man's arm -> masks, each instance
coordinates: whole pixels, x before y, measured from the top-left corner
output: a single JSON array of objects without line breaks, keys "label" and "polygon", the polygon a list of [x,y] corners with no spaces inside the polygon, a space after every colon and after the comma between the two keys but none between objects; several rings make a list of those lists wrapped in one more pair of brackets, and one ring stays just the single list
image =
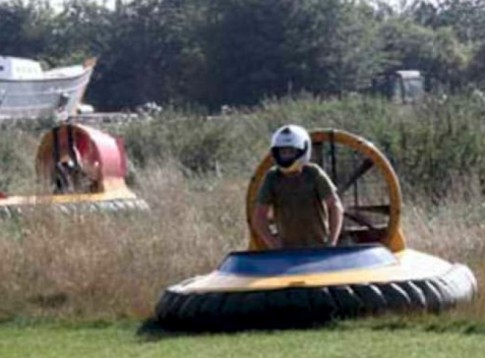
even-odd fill
[{"label": "man's arm", "polygon": [[282,247],[280,240],[270,232],[269,227],[268,214],[270,209],[270,205],[256,204],[255,210],[254,210],[252,218],[253,227],[258,235],[265,243],[269,249],[277,249]]},{"label": "man's arm", "polygon": [[337,192],[333,192],[324,200],[328,210],[329,218],[329,239],[332,246],[336,246],[341,230],[343,222],[343,215],[344,211],[343,206]]}]

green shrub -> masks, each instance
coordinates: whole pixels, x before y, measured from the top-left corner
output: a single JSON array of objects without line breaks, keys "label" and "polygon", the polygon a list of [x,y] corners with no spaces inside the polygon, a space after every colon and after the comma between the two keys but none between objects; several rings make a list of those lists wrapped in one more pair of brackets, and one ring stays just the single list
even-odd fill
[{"label": "green shrub", "polygon": [[[335,99],[325,100],[304,94],[296,98],[268,99],[262,102],[259,107],[250,109],[245,108],[232,110],[230,114],[209,117],[198,112],[181,111],[171,108],[164,110],[155,117],[142,119],[123,126],[109,126],[108,131],[124,137],[128,155],[135,169],[144,169],[156,164],[176,163],[186,175],[213,175],[248,179],[255,167],[267,152],[270,138],[273,131],[283,124],[291,123],[300,124],[309,129],[331,127],[350,131],[371,141],[386,154],[396,169],[406,193],[423,193],[437,199],[456,189],[456,182],[467,182],[469,178],[478,178],[478,182],[485,182],[485,142],[483,138],[485,112],[481,103],[463,96],[450,98],[445,101],[430,99],[412,106],[395,105],[386,101],[356,95],[339,100]],[[0,153],[1,163],[0,186],[5,190],[25,185],[25,179],[33,176],[33,150],[40,126],[20,126],[4,129],[1,133]],[[28,149],[18,143],[29,142]]]},{"label": "green shrub", "polygon": [[0,191],[6,193],[31,192],[35,192],[35,172],[34,168],[35,152],[35,140],[33,136],[27,132],[14,129],[5,129],[0,131]]}]

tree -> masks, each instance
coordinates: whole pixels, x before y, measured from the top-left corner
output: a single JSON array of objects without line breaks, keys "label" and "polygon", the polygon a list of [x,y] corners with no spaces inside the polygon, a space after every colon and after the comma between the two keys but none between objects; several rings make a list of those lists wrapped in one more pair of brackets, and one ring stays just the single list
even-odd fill
[{"label": "tree", "polygon": [[466,48],[457,39],[452,29],[448,28],[440,28],[436,31],[416,24],[409,20],[396,18],[382,24],[380,35],[384,44],[384,50],[387,54],[388,62],[386,70],[390,72],[401,69],[416,69],[422,71],[430,81],[437,82],[446,85],[451,91],[459,88],[462,84],[463,77],[468,61]]},{"label": "tree", "polygon": [[94,89],[97,98],[102,106],[107,109],[132,108],[150,101],[165,102],[176,99],[180,96],[179,83],[184,83],[184,79],[179,76],[183,71],[183,57],[185,52],[190,51],[186,43],[185,31],[188,24],[184,19],[184,1],[176,1],[136,0],[124,5],[119,5],[117,9],[110,17],[110,30],[109,46],[101,53],[99,66],[100,78]]},{"label": "tree", "polygon": [[0,46],[3,56],[7,55],[21,57],[37,57],[46,51],[48,40],[50,33],[51,27],[49,26],[52,19],[52,10],[46,1],[29,1],[16,0],[12,1],[0,3]]},{"label": "tree", "polygon": [[49,43],[48,54],[52,62],[63,65],[80,62],[89,57],[96,56],[100,56],[109,49],[111,41],[111,34],[113,29],[112,16],[111,11],[92,0],[85,1],[75,0],[70,0],[63,3],[63,8],[55,17],[52,23],[53,30],[49,39]]},{"label": "tree", "polygon": [[455,0],[447,0],[442,2],[441,2],[438,8],[438,26],[444,26],[453,28],[460,41],[469,45],[479,42],[485,37],[485,28],[483,25],[485,21],[485,0],[469,0],[465,1]]},{"label": "tree", "polygon": [[211,79],[207,96],[203,100],[215,106],[225,103],[232,104],[254,104],[266,96],[282,96],[292,92],[304,90],[316,93],[333,94],[359,89],[365,83],[370,83],[370,78],[381,69],[378,44],[374,42],[376,26],[373,26],[373,13],[368,6],[334,0],[319,1],[315,0],[296,1],[286,0],[214,0],[208,4],[206,10],[207,23],[204,31],[203,50],[206,56],[208,72],[207,77]]}]

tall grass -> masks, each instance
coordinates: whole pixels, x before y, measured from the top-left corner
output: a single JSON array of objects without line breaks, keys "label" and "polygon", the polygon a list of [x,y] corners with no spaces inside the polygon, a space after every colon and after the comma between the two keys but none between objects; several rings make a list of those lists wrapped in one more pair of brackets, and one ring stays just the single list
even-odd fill
[{"label": "tall grass", "polygon": [[118,215],[82,215],[67,217],[56,216],[47,210],[23,217],[0,232],[0,278],[1,313],[5,317],[15,315],[47,315],[77,317],[102,317],[147,316],[151,311],[161,289],[166,285],[182,279],[212,269],[229,250],[246,247],[243,215],[243,188],[223,180],[195,186],[174,167],[157,167],[143,184],[140,194],[146,198],[152,209],[149,213],[137,213]]},{"label": "tall grass", "polygon": [[[190,276],[212,271],[228,251],[246,249],[248,236],[245,214],[245,192],[253,170],[266,151],[270,135],[275,128],[289,122],[302,124],[309,128],[334,127],[351,131],[370,139],[390,157],[402,180],[404,191],[403,229],[411,247],[472,266],[481,287],[485,283],[484,244],[485,230],[483,198],[484,150],[482,109],[465,99],[452,99],[446,103],[427,102],[415,107],[395,107],[388,103],[360,98],[329,102],[304,97],[297,100],[266,101],[258,109],[242,110],[217,118],[171,112],[153,120],[105,129],[124,136],[130,157],[136,170],[136,192],[150,203],[151,212],[141,214],[57,216],[45,209],[14,220],[0,220],[0,317],[30,316],[66,317],[84,319],[128,317],[147,317],[152,311],[162,288]],[[0,156],[3,160],[0,175],[0,190],[12,193],[27,191],[35,185],[32,161],[39,132],[26,128],[13,127],[0,132]],[[481,295],[474,305],[460,311],[463,316],[485,320],[485,299]],[[20,140],[28,146],[19,146]]]}]

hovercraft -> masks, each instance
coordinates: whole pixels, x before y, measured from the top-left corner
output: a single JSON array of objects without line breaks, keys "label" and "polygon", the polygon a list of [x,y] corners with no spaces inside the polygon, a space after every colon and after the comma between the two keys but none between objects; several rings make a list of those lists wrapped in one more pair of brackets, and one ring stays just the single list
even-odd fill
[{"label": "hovercraft", "polygon": [[397,177],[388,160],[371,142],[347,132],[333,129],[312,131],[312,161],[321,166],[333,179],[345,208],[345,218],[339,246],[307,249],[269,250],[252,228],[251,217],[258,189],[266,172],[273,163],[269,153],[256,169],[247,191],[247,217],[251,235],[248,252],[230,252],[217,269],[206,275],[194,277],[165,289],[156,307],[153,324],[165,330],[192,331],[231,331],[244,329],[310,327],[335,319],[388,312],[426,311],[437,312],[471,300],[477,291],[476,278],[466,265],[448,262],[440,258],[408,248],[400,226],[401,192]]},{"label": "hovercraft", "polygon": [[122,140],[111,136],[103,131],[81,124],[65,122],[49,131],[42,138],[36,154],[36,171],[40,186],[47,191],[43,194],[15,196],[0,193],[0,216],[7,218],[28,212],[40,207],[45,208],[52,208],[63,213],[111,211],[144,210],[148,208],[147,203],[138,197],[126,186],[125,179],[127,172],[127,160]]}]

